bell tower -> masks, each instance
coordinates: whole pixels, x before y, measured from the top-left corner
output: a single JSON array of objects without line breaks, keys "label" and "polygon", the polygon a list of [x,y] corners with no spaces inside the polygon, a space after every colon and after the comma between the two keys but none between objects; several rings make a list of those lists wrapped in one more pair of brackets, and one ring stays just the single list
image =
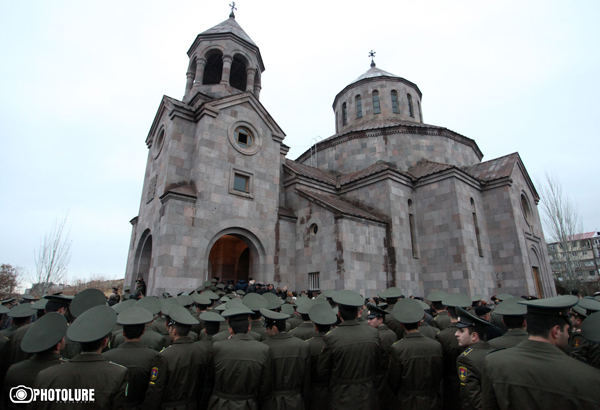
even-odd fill
[{"label": "bell tower", "polygon": [[259,49],[236,21],[234,13],[235,3],[233,3],[231,12],[228,19],[198,35],[187,53],[189,57],[186,86],[183,101],[194,106],[198,99],[219,98],[239,93],[250,92],[259,100],[261,85],[261,74],[265,69]]}]

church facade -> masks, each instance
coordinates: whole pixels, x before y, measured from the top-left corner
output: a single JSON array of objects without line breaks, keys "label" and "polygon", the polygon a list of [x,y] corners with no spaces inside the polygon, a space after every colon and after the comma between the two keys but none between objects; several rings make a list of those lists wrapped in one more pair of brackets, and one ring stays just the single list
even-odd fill
[{"label": "church facade", "polygon": [[497,293],[548,297],[556,294],[537,207],[538,195],[518,152],[484,162],[476,142],[449,129],[424,123],[420,91],[416,84],[370,64],[371,68],[339,92],[332,103],[337,133],[313,146],[295,160],[288,159],[284,132],[260,102],[261,78],[264,68],[259,49],[231,15],[227,20],[198,35],[190,48],[185,95],[181,101],[164,95],[145,142],[149,150],[139,214],[133,220],[125,284],[132,284],[138,276],[145,278],[150,293],[190,291],[213,277],[233,280],[250,278],[294,290],[354,289],[368,297],[389,286],[398,286],[407,295],[423,296],[434,290],[490,296]]}]

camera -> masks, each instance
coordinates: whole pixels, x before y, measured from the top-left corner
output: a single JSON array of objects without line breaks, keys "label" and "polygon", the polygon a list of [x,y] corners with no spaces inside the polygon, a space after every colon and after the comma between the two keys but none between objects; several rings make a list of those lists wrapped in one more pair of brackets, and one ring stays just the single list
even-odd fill
[{"label": "camera", "polygon": [[20,385],[10,389],[9,396],[13,403],[31,403],[33,399],[33,389],[22,385]]}]

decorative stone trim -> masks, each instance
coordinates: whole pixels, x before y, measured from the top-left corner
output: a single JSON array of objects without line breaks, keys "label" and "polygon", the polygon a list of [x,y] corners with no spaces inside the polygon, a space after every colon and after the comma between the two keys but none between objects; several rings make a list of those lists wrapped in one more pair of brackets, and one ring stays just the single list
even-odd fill
[{"label": "decorative stone trim", "polygon": [[[245,121],[237,121],[229,126],[228,133],[228,137],[231,144],[237,151],[245,155],[253,155],[257,154],[260,150],[262,146],[262,137],[257,129],[251,124]],[[246,148],[239,145],[236,139],[235,132],[239,127],[247,128],[252,134],[252,144]]]}]

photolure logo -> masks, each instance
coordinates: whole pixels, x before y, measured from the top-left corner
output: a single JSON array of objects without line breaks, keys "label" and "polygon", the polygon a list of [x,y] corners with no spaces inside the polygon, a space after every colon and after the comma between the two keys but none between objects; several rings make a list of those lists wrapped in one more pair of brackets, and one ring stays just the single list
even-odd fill
[{"label": "photolure logo", "polygon": [[10,389],[9,395],[11,402],[19,404],[25,404],[33,402],[31,401],[44,402],[69,403],[92,403],[95,401],[94,394],[94,389],[34,389],[23,385],[19,385]]}]

